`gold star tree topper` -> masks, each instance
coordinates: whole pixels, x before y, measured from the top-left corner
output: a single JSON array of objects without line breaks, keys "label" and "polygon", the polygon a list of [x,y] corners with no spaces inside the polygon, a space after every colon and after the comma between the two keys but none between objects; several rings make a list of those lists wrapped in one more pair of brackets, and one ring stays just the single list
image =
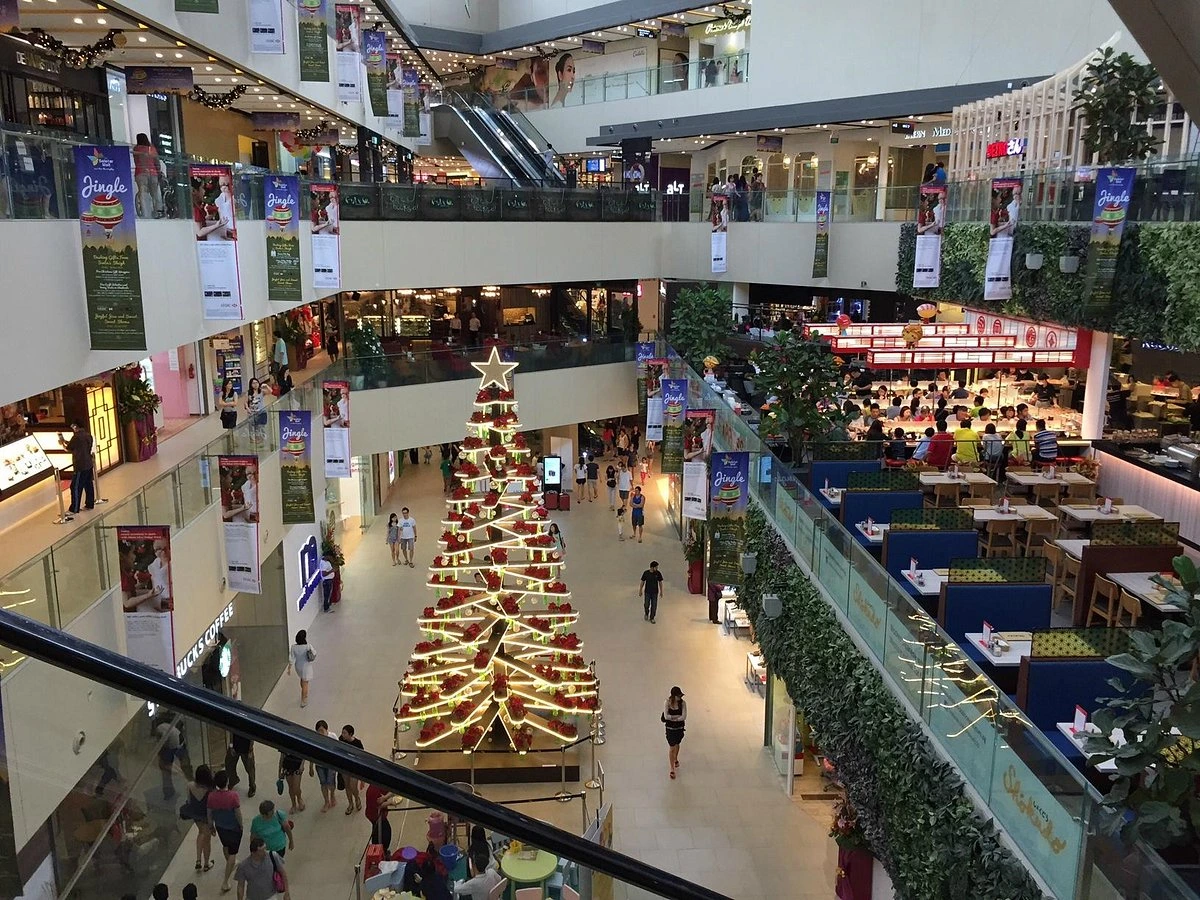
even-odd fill
[{"label": "gold star tree topper", "polygon": [[502,391],[512,390],[509,381],[509,375],[519,366],[518,362],[508,363],[501,360],[497,347],[493,346],[488,360],[482,363],[474,362],[470,364],[480,372],[482,377],[479,389],[483,390],[492,385],[497,385]]}]

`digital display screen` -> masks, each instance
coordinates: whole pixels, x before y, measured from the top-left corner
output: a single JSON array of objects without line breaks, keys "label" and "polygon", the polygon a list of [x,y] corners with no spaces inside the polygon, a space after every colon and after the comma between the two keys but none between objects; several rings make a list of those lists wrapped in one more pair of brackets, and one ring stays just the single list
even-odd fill
[{"label": "digital display screen", "polygon": [[585,160],[585,171],[591,173],[600,173],[608,171],[608,161],[607,157],[598,157],[596,158],[590,158]]},{"label": "digital display screen", "polygon": [[546,488],[560,488],[562,483],[562,462],[561,457],[555,456],[547,456],[543,458],[543,483]]}]

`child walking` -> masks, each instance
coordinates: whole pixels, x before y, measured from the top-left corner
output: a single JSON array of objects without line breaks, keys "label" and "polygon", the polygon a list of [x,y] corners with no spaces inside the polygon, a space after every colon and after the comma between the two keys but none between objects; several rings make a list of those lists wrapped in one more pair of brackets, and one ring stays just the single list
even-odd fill
[{"label": "child walking", "polygon": [[621,506],[616,509],[617,534],[620,541],[624,541],[624,519],[625,507]]}]

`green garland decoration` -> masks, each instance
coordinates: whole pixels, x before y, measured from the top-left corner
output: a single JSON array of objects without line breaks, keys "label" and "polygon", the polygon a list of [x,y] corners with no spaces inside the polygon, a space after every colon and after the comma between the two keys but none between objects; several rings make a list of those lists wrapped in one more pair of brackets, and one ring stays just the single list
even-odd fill
[{"label": "green garland decoration", "polygon": [[[936,754],[921,731],[885,685],[878,670],[857,650],[827,603],[799,569],[781,537],[754,504],[748,512],[748,550],[757,553],[758,567],[739,591],[739,602],[755,623],[755,633],[771,671],[783,679],[791,697],[815,731],[822,750],[837,767],[869,849],[888,871],[898,896],[911,900],[1042,900],[1043,895],[1024,866],[1000,840],[994,827],[983,819],[963,791],[963,783],[951,765]],[[763,616],[761,599],[765,592],[779,595],[784,613],[774,620]]]},{"label": "green garland decoration", "polygon": [[224,93],[211,93],[196,84],[188,94],[188,98],[211,109],[220,110],[227,110],[247,92],[247,86],[239,85]]}]

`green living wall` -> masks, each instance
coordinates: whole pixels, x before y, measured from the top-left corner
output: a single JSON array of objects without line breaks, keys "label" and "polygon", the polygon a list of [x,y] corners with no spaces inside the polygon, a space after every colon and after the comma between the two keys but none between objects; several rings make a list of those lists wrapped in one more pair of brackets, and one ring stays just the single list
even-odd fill
[{"label": "green living wall", "polygon": [[[952,766],[939,757],[882,680],[880,673],[859,651],[841,627],[833,611],[798,567],[781,538],[756,506],[750,507],[747,549],[757,553],[757,569],[739,592],[739,601],[754,621],[756,635],[771,671],[783,679],[791,697],[814,730],[821,749],[837,767],[869,847],[890,874],[898,896],[910,900],[1039,900],[1044,897],[1022,864],[1002,845],[993,826],[982,820]],[[783,615],[770,621],[763,616],[761,599],[764,593],[778,594],[783,604]]]},{"label": "green living wall", "polygon": [[[1086,301],[1084,272],[1090,225],[1062,223],[1021,223],[1016,230],[1013,257],[1013,298],[1000,304],[983,302],[983,277],[989,229],[982,223],[959,223],[947,225],[943,234],[941,282],[939,288],[914,290],[912,285],[917,226],[907,222],[901,230],[896,281],[897,291],[922,299],[950,301],[980,307],[994,307],[1009,313],[1046,321],[1107,331],[1137,339],[1162,341],[1187,350],[1200,349],[1200,223],[1127,224],[1119,253],[1111,308],[1089,311]],[[1058,257],[1069,254],[1082,257],[1079,272],[1070,275],[1059,272]],[[1024,267],[1025,253],[1035,252],[1044,254],[1044,268],[1033,272]]]}]

